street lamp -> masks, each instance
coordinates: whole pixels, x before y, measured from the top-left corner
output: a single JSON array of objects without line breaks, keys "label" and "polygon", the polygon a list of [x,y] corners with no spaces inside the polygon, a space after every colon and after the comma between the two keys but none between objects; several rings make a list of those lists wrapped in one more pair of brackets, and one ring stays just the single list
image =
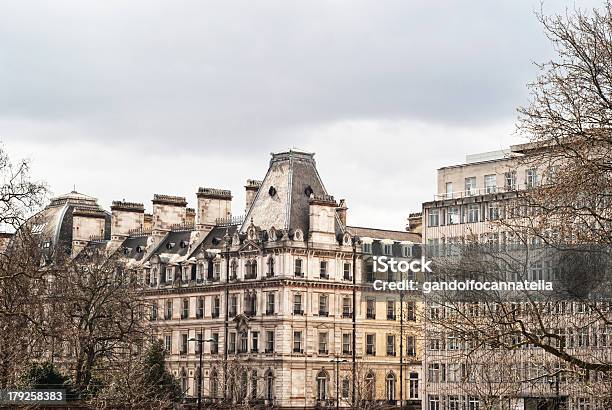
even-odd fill
[{"label": "street lamp", "polygon": [[336,364],[336,408],[339,409],[339,367],[340,363],[344,363],[349,361],[345,359],[341,359],[337,357],[329,361]]},{"label": "street lamp", "polygon": [[194,338],[192,337],[187,340],[198,343],[199,355],[199,360],[198,381],[198,385],[197,394],[198,392],[197,406],[198,410],[201,410],[202,406],[201,407],[202,389],[202,366],[203,344],[205,342],[215,342],[215,339],[210,338],[206,339]]}]

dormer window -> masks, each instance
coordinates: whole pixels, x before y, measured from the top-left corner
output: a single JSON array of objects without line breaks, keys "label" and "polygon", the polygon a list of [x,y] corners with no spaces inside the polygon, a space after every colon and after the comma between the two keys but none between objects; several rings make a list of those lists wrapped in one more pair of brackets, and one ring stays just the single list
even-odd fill
[{"label": "dormer window", "polygon": [[402,255],[404,258],[408,258],[412,256],[412,247],[409,245],[403,245],[402,248]]},{"label": "dormer window", "polygon": [[166,267],[162,266],[162,271],[166,270],[165,271],[165,281],[168,282],[172,282],[173,280],[173,269],[170,267]]},{"label": "dormer window", "polygon": [[169,242],[166,244],[166,248],[169,250],[175,247],[175,243],[173,242]]},{"label": "dormer window", "polygon": [[384,244],[383,247],[383,253],[386,255],[392,255],[392,244]]},{"label": "dormer window", "polygon": [[362,246],[363,253],[370,254],[372,253],[372,244],[370,243],[363,243]]},{"label": "dormer window", "polygon": [[294,233],[294,240],[297,241],[302,241],[303,239],[303,235],[301,230],[300,229],[296,229]]}]

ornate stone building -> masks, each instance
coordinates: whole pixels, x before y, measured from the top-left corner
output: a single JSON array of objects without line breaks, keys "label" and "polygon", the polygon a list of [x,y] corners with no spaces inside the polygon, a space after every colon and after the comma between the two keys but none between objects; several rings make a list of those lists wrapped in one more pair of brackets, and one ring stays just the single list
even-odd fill
[{"label": "ornate stone building", "polygon": [[334,406],[337,392],[341,407],[349,407],[352,399],[397,403],[401,398],[413,408],[421,408],[421,378],[420,324],[417,320],[418,303],[413,295],[402,295],[401,306],[399,293],[374,292],[371,284],[377,275],[372,270],[372,256],[379,254],[407,260],[420,255],[420,236],[414,233],[347,226],[347,207],[344,200],[337,202],[327,191],[316,169],[314,154],[292,150],[272,155],[267,173],[262,181],[248,180],[246,186],[246,216],[233,217],[231,191],[199,187],[195,209],[188,209],[186,198],[166,195],[154,195],[152,216],[145,214],[143,203],[113,202],[110,215],[99,207],[94,199],[75,193],[57,199],[39,216],[41,229],[52,231],[48,241],[70,243],[74,254],[90,241],[106,243],[108,250],[122,252],[128,268],[137,271],[150,304],[148,318],[154,325],[168,352],[168,365],[190,398],[198,393],[198,344],[191,339],[207,340],[203,345],[202,394],[206,402],[229,398],[236,402],[252,401],[286,408],[295,407]]}]

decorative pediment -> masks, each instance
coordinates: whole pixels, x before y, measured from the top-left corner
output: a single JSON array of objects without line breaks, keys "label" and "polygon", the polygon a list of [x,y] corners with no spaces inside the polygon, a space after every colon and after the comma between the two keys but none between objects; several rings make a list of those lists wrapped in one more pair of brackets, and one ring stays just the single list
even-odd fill
[{"label": "decorative pediment", "polygon": [[261,248],[260,244],[256,242],[248,240],[246,240],[242,245],[239,250],[239,252],[258,252],[262,249]]},{"label": "decorative pediment", "polygon": [[233,320],[236,325],[237,332],[239,333],[243,333],[247,332],[249,328],[248,324],[249,320],[248,316],[247,316],[242,313],[239,313]]}]

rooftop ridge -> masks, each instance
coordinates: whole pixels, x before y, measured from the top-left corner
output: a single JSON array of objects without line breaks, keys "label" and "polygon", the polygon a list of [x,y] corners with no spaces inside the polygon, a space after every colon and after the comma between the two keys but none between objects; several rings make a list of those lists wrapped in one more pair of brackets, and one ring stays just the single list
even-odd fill
[{"label": "rooftop ridge", "polygon": [[124,201],[112,201],[111,210],[116,209],[130,210],[143,211],[144,213],[144,205],[141,203],[132,202]]}]

